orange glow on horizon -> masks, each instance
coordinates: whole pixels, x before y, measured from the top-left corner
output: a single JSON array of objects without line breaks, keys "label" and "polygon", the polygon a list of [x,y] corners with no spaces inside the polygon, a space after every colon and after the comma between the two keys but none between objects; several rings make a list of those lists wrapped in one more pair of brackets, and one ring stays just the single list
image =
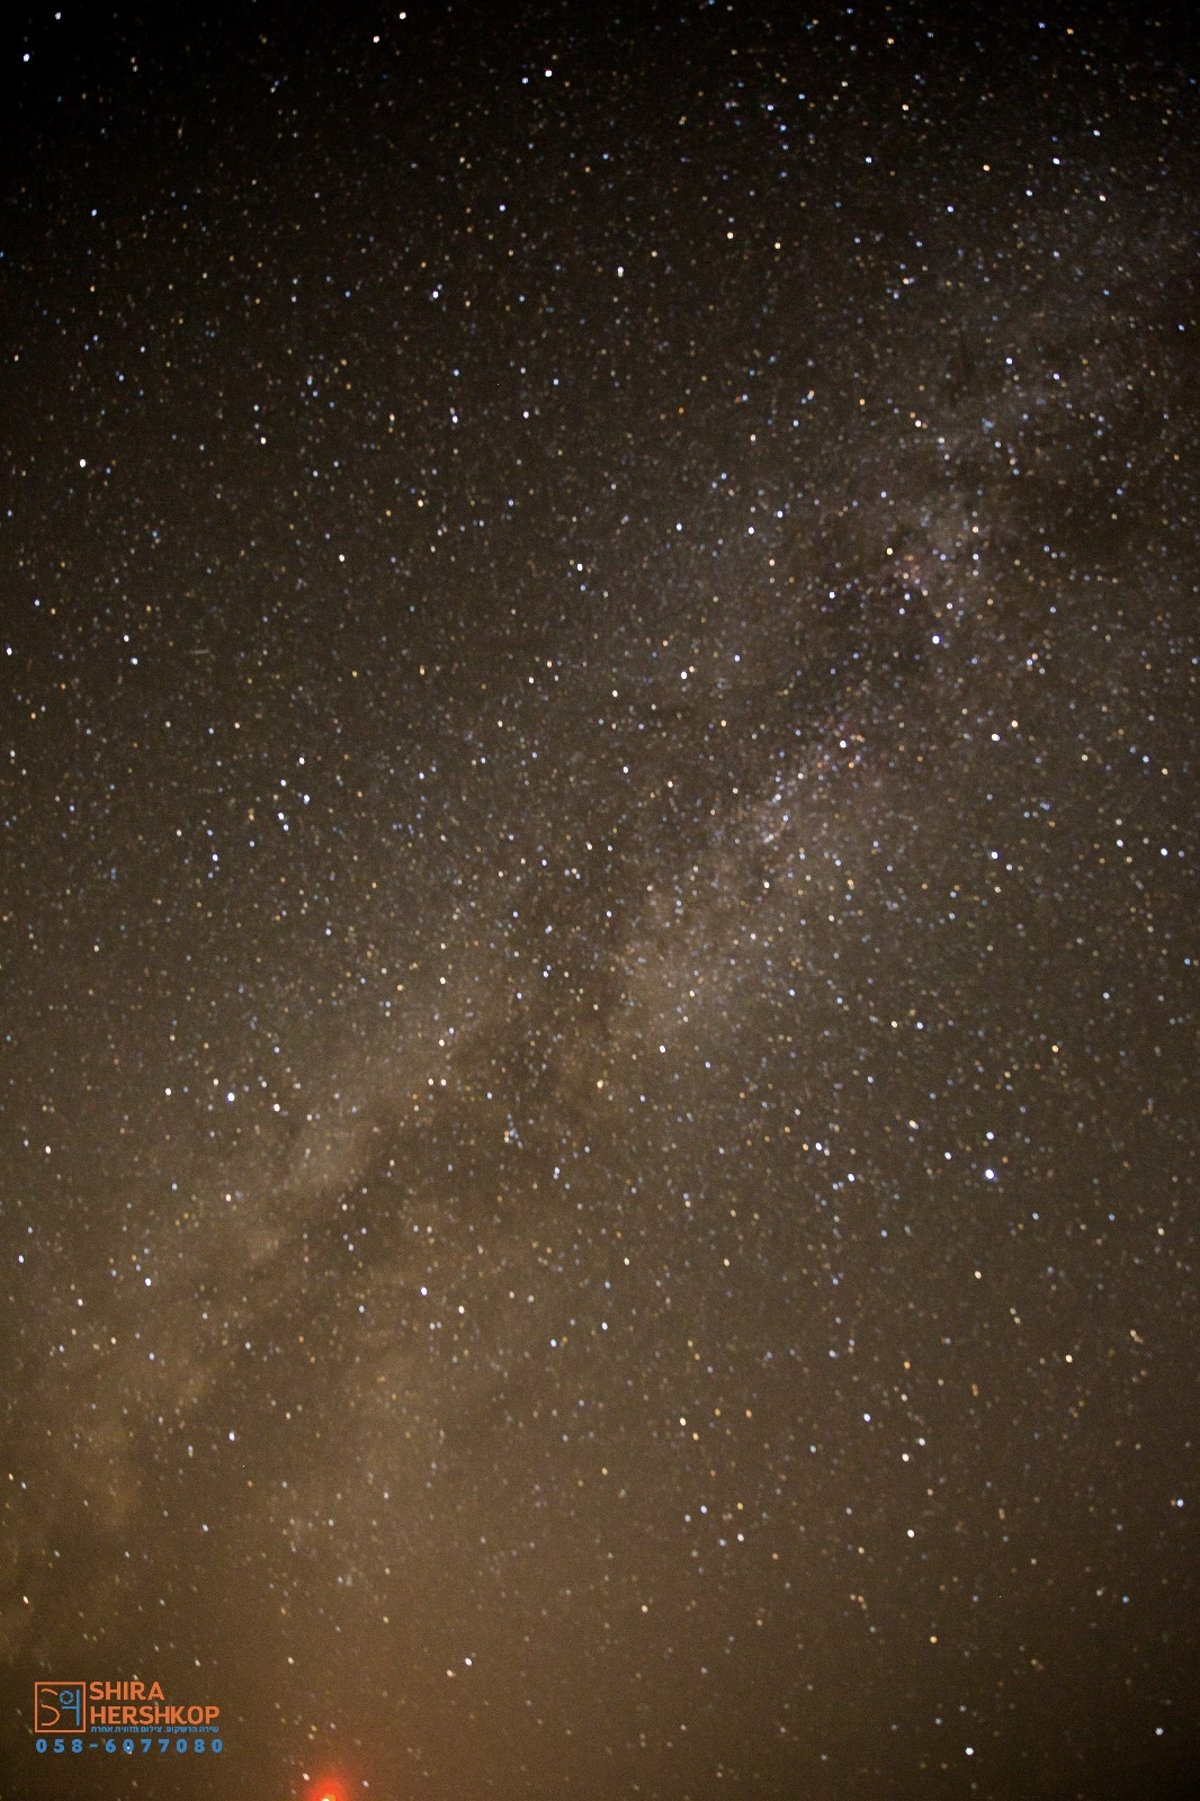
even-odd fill
[{"label": "orange glow on horizon", "polygon": [[341,1782],[334,1777],[326,1776],[314,1781],[307,1791],[308,1801],[346,1801],[346,1791]]}]

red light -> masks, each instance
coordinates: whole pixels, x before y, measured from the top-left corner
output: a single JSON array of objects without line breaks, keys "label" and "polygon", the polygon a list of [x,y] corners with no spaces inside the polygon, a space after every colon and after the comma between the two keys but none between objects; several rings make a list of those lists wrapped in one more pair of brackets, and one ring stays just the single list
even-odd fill
[{"label": "red light", "polygon": [[336,1778],[325,1777],[314,1782],[308,1792],[308,1801],[346,1801],[346,1792],[343,1786]]}]

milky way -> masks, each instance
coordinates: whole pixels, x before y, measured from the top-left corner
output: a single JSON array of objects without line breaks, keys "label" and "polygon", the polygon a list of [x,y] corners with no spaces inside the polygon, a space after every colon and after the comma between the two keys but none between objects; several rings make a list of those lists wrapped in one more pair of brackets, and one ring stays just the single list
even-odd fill
[{"label": "milky way", "polygon": [[[33,13],[4,31],[14,91],[1,240],[6,332],[0,1245],[4,1367],[1,1795],[398,1797],[1112,1797],[1182,1794],[1196,1756],[1193,1549],[1196,730],[1195,81],[1163,16],[959,8],[575,7],[308,14],[301,7]],[[137,1678],[221,1705],[223,1751],[37,1750],[33,1682]]]}]

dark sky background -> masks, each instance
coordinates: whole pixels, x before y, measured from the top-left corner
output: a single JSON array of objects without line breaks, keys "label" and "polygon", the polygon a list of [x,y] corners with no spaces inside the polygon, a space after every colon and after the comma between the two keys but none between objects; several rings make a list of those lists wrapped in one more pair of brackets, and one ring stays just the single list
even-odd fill
[{"label": "dark sky background", "polygon": [[[4,52],[0,916],[1,1796],[300,1800],[333,1775],[347,1800],[1018,1797],[1042,1801],[1182,1795],[1197,1746],[1194,1516],[1197,836],[1196,78],[1170,17],[1134,8],[696,3],[358,8],[64,4],[8,16]],[[137,1677],[223,1706],[221,1758],[38,1757],[30,1734],[33,1679]]]}]

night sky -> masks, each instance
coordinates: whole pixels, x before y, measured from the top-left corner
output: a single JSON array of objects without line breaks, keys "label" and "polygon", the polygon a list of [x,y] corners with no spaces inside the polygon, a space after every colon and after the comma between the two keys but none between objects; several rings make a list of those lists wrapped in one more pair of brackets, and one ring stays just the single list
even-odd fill
[{"label": "night sky", "polygon": [[[0,1796],[407,1801],[948,1797],[1104,1800],[1181,1794],[1199,1756],[1195,1560],[1198,726],[1195,230],[1200,167],[1195,68],[1168,16],[1124,8],[670,3],[318,8],[62,2],[13,13],[3,28],[0,862]],[[34,1679],[136,1678],[222,1705],[221,1756],[38,1755],[30,1718]]]}]

